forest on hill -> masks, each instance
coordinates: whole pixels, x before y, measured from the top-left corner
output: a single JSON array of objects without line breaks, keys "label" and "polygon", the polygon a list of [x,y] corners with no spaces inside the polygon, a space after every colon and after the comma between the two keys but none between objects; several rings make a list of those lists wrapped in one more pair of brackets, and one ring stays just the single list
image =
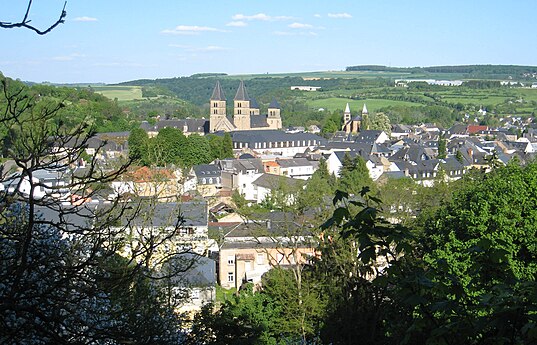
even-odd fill
[{"label": "forest on hill", "polygon": [[468,79],[478,78],[481,79],[506,79],[510,77],[517,80],[526,80],[535,79],[535,74],[537,74],[537,66],[502,65],[467,65],[445,66],[415,67],[391,67],[379,65],[359,65],[357,66],[348,66],[345,71],[364,71],[387,72],[407,73],[412,75],[419,74],[425,75],[430,74],[459,74],[461,78]]}]

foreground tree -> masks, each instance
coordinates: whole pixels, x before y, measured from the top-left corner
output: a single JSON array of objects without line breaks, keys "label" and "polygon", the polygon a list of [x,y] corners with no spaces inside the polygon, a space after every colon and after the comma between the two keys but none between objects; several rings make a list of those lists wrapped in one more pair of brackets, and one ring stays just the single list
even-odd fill
[{"label": "foreground tree", "polygon": [[[1,181],[4,189],[0,197],[0,343],[63,344],[174,343],[177,339],[179,323],[171,311],[160,306],[158,287],[146,278],[152,275],[145,267],[155,249],[154,242],[142,242],[144,246],[129,252],[125,259],[119,259],[118,253],[126,241],[124,227],[118,225],[125,216],[127,208],[134,212],[142,210],[117,198],[101,203],[92,202],[109,182],[125,171],[129,163],[120,164],[114,169],[106,169],[95,160],[90,161],[85,170],[73,174],[93,133],[91,127],[84,122],[75,127],[68,126],[55,115],[65,104],[50,102],[34,97],[22,84],[2,78],[0,125],[0,132],[5,133],[9,143],[4,153],[16,170],[2,169]],[[50,184],[38,179],[38,175],[44,172],[55,174],[58,183]],[[142,339],[132,339],[133,334],[142,334],[147,330]]]}]

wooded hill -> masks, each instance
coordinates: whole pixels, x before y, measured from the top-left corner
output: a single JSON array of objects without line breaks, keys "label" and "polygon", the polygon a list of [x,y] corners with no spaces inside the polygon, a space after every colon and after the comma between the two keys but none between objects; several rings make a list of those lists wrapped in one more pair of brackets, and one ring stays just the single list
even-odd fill
[{"label": "wooded hill", "polygon": [[503,65],[469,65],[447,66],[413,67],[390,67],[379,65],[359,65],[346,67],[346,71],[379,72],[392,72],[409,74],[413,75],[442,74],[459,74],[461,78],[466,79],[476,78],[489,79],[506,79],[510,77],[517,80],[522,80],[535,79],[533,75],[537,74],[537,66]]}]

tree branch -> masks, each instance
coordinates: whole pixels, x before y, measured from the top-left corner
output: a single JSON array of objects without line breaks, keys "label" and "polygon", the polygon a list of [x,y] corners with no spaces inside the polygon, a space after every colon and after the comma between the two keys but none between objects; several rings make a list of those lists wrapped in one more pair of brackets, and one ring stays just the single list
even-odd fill
[{"label": "tree branch", "polygon": [[65,9],[66,7],[67,1],[64,2],[64,5],[59,17],[54,23],[47,28],[43,30],[39,29],[31,24],[31,19],[29,19],[29,14],[32,4],[32,0],[28,0],[28,5],[26,11],[22,20],[18,22],[13,23],[9,22],[4,22],[0,21],[0,28],[10,29],[13,28],[25,28],[33,31],[39,35],[44,35],[50,32],[60,24],[65,23],[65,18],[67,14]]}]

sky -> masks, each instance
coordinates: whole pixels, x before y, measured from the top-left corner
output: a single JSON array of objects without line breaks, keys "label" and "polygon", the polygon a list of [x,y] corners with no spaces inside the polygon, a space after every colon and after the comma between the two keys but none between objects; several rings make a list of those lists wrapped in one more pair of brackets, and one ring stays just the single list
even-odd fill
[{"label": "sky", "polygon": [[[335,0],[152,0],[67,0],[65,22],[47,35],[40,36],[26,29],[0,29],[0,71],[6,76],[26,81],[62,83],[114,83],[138,79],[171,78],[211,72],[235,74],[344,70],[348,66],[370,64],[403,67],[444,65],[493,64],[537,65],[537,36],[535,32],[537,2],[533,0],[500,1],[496,0],[368,0],[341,1]],[[43,28],[56,20],[64,4],[63,0],[34,0],[30,14],[33,25]],[[23,0],[0,0],[0,22],[16,22],[22,18],[27,2]]]}]

